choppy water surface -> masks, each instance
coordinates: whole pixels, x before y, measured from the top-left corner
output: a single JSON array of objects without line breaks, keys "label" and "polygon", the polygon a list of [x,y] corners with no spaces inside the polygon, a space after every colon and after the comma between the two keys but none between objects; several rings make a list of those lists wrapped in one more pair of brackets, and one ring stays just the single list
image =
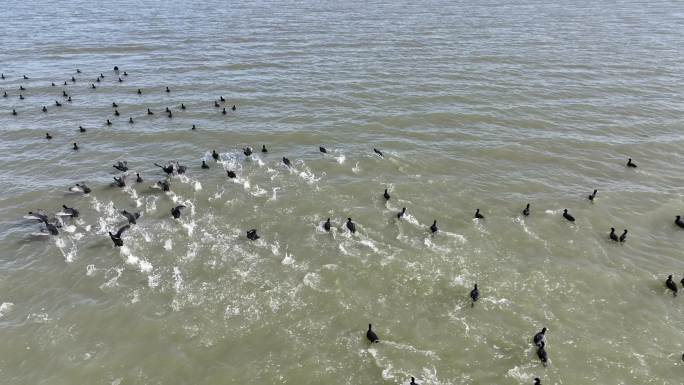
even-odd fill
[{"label": "choppy water surface", "polygon": [[[667,274],[684,275],[681,249],[684,232],[673,225],[674,215],[684,212],[683,102],[684,7],[677,1],[385,2],[256,2],[252,4],[127,1],[61,3],[6,1],[0,31],[0,93],[0,159],[4,178],[0,204],[0,380],[5,384],[217,384],[221,383],[406,384],[412,374],[420,384],[530,384],[537,375],[544,384],[680,384],[684,375],[684,301],[667,294],[663,284]],[[29,236],[42,226],[22,218],[31,209],[59,210],[62,204],[79,208],[82,217],[68,221],[59,236],[44,239]],[[168,194],[149,187],[164,174],[152,164],[175,160],[189,167],[185,176],[173,176]],[[123,189],[109,186],[118,160],[124,160],[146,180]],[[125,247],[115,249],[107,234],[123,224],[122,209],[142,211],[142,218],[124,235]],[[548,327],[549,368],[540,366],[529,338],[543,326]],[[625,245],[607,241],[609,227],[630,229]],[[83,180],[94,189],[88,197],[67,193],[67,187]],[[383,342],[370,347],[363,334],[371,321]],[[222,95],[238,109],[223,115],[212,103]],[[270,152],[246,158],[240,148],[264,144]],[[477,281],[482,299],[471,309],[467,294]],[[181,202],[188,207],[178,221],[171,220],[170,209]],[[359,231],[351,237],[343,225],[352,216]],[[251,243],[243,234],[256,227],[263,238]],[[565,207],[578,219],[571,225],[560,217]],[[121,84],[112,70],[115,64],[128,73]],[[328,235],[319,226],[331,216],[334,230]],[[427,233],[434,218],[442,230],[433,238]],[[532,216],[523,219],[519,211],[531,202]],[[476,207],[487,216],[482,222],[472,220]],[[408,217],[398,222],[394,214],[406,206]],[[639,169],[625,168],[627,157],[635,158]],[[594,204],[585,198],[595,188],[600,191]],[[93,91],[89,86],[101,72],[105,77]],[[229,181],[223,169],[237,171],[238,178]],[[213,148],[221,153],[221,163],[210,160]],[[283,155],[293,162],[292,170],[281,165]],[[210,170],[199,169],[201,159],[209,159]],[[372,153],[373,146],[385,152],[384,160]],[[113,116],[112,101],[119,104],[120,117]],[[386,203],[381,195],[386,187],[393,197]],[[70,104],[61,97],[63,89],[73,97]]]}]

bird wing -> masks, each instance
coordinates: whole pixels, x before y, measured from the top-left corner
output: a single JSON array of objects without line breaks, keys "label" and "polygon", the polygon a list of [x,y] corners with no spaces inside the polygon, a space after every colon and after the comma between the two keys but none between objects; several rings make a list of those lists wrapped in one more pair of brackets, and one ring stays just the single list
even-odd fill
[{"label": "bird wing", "polygon": [[117,237],[121,237],[121,236],[124,232],[130,228],[130,225],[125,225],[118,230],[116,234]]}]

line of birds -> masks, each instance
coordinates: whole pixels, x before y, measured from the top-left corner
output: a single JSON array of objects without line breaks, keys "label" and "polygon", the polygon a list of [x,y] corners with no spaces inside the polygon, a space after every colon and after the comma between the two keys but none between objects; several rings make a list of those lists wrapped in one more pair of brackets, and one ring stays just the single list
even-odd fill
[{"label": "line of birds", "polygon": [[[29,212],[27,218],[38,220],[46,226],[45,233],[51,235],[59,235],[59,228],[63,226],[63,217],[78,217],[79,213],[77,209],[64,205],[51,221],[43,209]],[[141,216],[139,212],[130,212],[123,210],[119,213],[126,218],[127,222],[114,233],[109,230],[108,234],[115,247],[120,247],[124,245],[123,235]],[[548,359],[545,334],[548,329],[544,328],[533,336],[533,342],[537,349],[537,355],[542,364],[546,366]],[[167,176],[184,174],[188,168],[175,161],[162,165],[155,163]],[[115,176],[113,185],[120,187],[125,187],[128,168],[127,161],[119,161],[112,167],[124,173],[120,176]],[[615,228],[611,227],[609,239],[616,242],[625,242],[628,232],[626,228],[619,237],[615,232]],[[84,183],[77,183],[68,190],[88,195],[92,190]],[[471,308],[480,299],[480,293],[476,282],[470,292]],[[664,284],[676,297],[678,289],[670,274]],[[166,191],[170,191],[170,183],[167,179],[156,182],[152,187]],[[177,205],[171,209],[171,215],[175,220],[180,218],[185,205]],[[380,341],[369,323],[366,338],[374,344]],[[356,225],[351,218],[347,218],[345,225],[350,234],[356,234]],[[256,229],[250,229],[245,233],[248,239],[254,241],[260,239]],[[573,223],[576,219],[569,213],[568,209],[563,209],[562,217]],[[432,234],[436,234],[439,230],[436,218],[429,229]],[[328,233],[331,229],[331,219],[327,218],[323,225],[323,229]],[[485,217],[477,207],[474,215],[475,219],[484,221]],[[675,220],[675,225],[684,229],[684,222],[678,214]],[[220,96],[218,100],[214,100],[214,107],[221,107],[219,103],[226,103],[225,97]],[[522,215],[526,217],[531,214],[529,202],[522,211]],[[251,147],[244,147],[243,154],[248,157],[252,155],[253,151]],[[286,157],[282,157],[282,163],[288,168],[292,167],[291,161]],[[625,165],[629,168],[637,168],[636,164],[630,157]],[[115,116],[120,116],[117,103],[113,101],[112,106]],[[220,161],[220,154],[213,149],[211,155],[215,161]],[[594,202],[598,192],[596,188],[588,197],[590,201]],[[402,219],[406,213],[406,207],[396,214],[397,219]],[[226,170],[227,176],[232,179],[237,177],[235,171]],[[383,152],[373,147],[373,152],[380,157],[385,158]],[[384,200],[390,200],[391,196],[386,188],[383,193]],[[71,102],[71,97],[64,89],[61,95]],[[142,183],[143,179],[140,174],[136,172],[136,183]],[[201,169],[207,169],[211,167],[202,159]],[[172,112],[167,106],[165,112],[169,118],[173,116]],[[319,151],[324,154],[329,153],[325,147],[320,146]],[[268,153],[267,145],[262,145],[261,153]],[[101,73],[95,83],[100,83],[105,76]],[[46,139],[50,141],[53,137],[50,133],[46,133]],[[535,377],[534,384],[541,385],[540,379]],[[78,144],[73,142],[73,150],[79,150]],[[416,385],[415,378],[411,377],[410,385]],[[79,132],[84,133],[86,129],[79,125]],[[147,108],[147,115],[154,115],[154,112]],[[57,108],[63,105],[58,101],[54,101]],[[185,110],[186,106],[181,102],[180,110]],[[112,122],[106,118],[106,125],[111,126]],[[129,123],[134,124],[133,117],[129,117]],[[166,87],[164,92],[171,93],[170,88]],[[42,111],[47,113],[47,107],[43,106]],[[76,79],[73,75],[70,80],[75,83]],[[115,73],[119,73],[118,67],[114,67]],[[26,91],[24,87],[20,85],[20,91]],[[137,93],[142,95],[142,90],[138,88]],[[95,89],[96,85],[92,83],[90,88]],[[23,94],[19,94],[20,100],[24,99]],[[6,79],[3,72],[0,79]],[[9,97],[5,90],[3,97]],[[235,111],[237,106],[233,105],[231,109]],[[18,115],[13,108],[12,115]],[[123,77],[129,76],[124,70]],[[684,277],[680,282],[684,287]],[[221,113],[226,114],[225,106]],[[29,80],[25,74],[22,79]],[[120,76],[117,81],[124,82]],[[197,129],[193,123],[192,130]],[[81,70],[75,70],[80,74]]]}]

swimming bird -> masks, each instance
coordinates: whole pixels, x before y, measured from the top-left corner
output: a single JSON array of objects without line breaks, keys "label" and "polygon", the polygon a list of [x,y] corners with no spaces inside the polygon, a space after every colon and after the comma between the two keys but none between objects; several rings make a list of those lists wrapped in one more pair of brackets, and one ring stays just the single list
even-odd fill
[{"label": "swimming bird", "polygon": [[55,101],[55,106],[60,107],[63,105],[58,101]]},{"label": "swimming bird", "polygon": [[58,228],[56,225],[46,222],[45,221],[46,230],[52,235],[58,235],[59,233]]},{"label": "swimming bird", "polygon": [[632,160],[632,158],[629,158],[627,163],[627,167],[636,168],[637,168],[637,166]]},{"label": "swimming bird", "polygon": [[113,125],[112,124],[108,118],[106,121],[106,125],[109,126]]},{"label": "swimming bird", "polygon": [[537,354],[537,355],[541,362],[542,362],[543,366],[545,366],[547,365],[548,357],[547,353],[544,347],[544,343],[543,343],[538,347]]},{"label": "swimming bird", "polygon": [[187,166],[182,165],[177,162],[175,162],[176,170],[177,173],[180,174],[184,174],[187,168],[185,167]]},{"label": "swimming bird", "polygon": [[372,324],[368,324],[368,329],[366,334],[366,338],[372,343],[379,343],[380,341],[377,335],[372,329]]},{"label": "swimming bird", "polygon": [[233,105],[231,109],[233,110],[231,111],[236,111],[236,105]]},{"label": "swimming bird", "polygon": [[226,101],[223,96],[220,96],[220,100],[221,102],[225,102]]},{"label": "swimming bird", "polygon": [[100,75],[101,76],[99,77],[104,79],[105,76],[101,73]]},{"label": "swimming bird", "polygon": [[132,124],[134,123],[134,121],[132,117],[129,117],[129,123]]},{"label": "swimming bird", "polygon": [[391,197],[389,193],[388,194],[388,189],[385,189],[383,195],[383,196],[385,200],[389,200]]},{"label": "swimming bird", "polygon": [[81,73],[81,70],[80,69],[76,69],[77,74],[78,73]]},{"label": "swimming bird", "polygon": [[20,84],[19,90],[21,91],[25,91],[26,89],[22,86]]},{"label": "swimming bird", "polygon": [[24,100],[25,99],[23,95],[21,94],[20,93],[19,98],[20,100]]},{"label": "swimming bird", "polygon": [[96,82],[100,83],[100,78],[98,78],[100,77],[96,78]]},{"label": "swimming bird", "polygon": [[196,126],[194,123],[191,128],[191,130],[196,130]]},{"label": "swimming bird", "polygon": [[594,189],[592,195],[591,193],[588,197],[589,200],[593,202],[594,198],[596,197],[597,191],[598,190]]},{"label": "swimming bird", "polygon": [[143,182],[143,178],[141,177],[139,173],[136,173],[136,183],[141,183]]},{"label": "swimming bird", "polygon": [[186,106],[182,103],[180,107],[183,111],[184,110],[186,109]]},{"label": "swimming bird", "polygon": [[169,117],[167,118],[172,118],[173,116],[172,112],[170,110],[167,115]]},{"label": "swimming bird", "polygon": [[327,218],[326,222],[324,223],[323,227],[325,231],[329,232],[331,227],[330,218]]},{"label": "swimming bird", "polygon": [[575,218],[571,215],[569,214],[567,209],[564,209],[563,216],[565,219],[571,222],[574,222],[575,220]]},{"label": "swimming bird", "polygon": [[119,81],[120,83],[124,81],[120,78],[122,77],[119,77],[118,79],[118,83]]},{"label": "swimming bird", "polygon": [[68,93],[67,95],[66,91],[63,90],[63,97],[68,97]]},{"label": "swimming bird", "polygon": [[532,385],[541,385],[541,382],[539,378],[534,378],[534,384]]},{"label": "swimming bird", "polygon": [[284,164],[288,167],[291,167],[291,163],[289,159],[285,157],[283,157],[282,160]]},{"label": "swimming bird", "polygon": [[137,92],[138,95],[141,95],[142,93],[141,89],[138,89]]},{"label": "swimming bird", "polygon": [[5,77],[3,72],[0,76],[1,79],[4,80],[5,80]]},{"label": "swimming bird", "polygon": [[48,218],[45,212],[41,209],[40,209],[36,211],[35,212],[31,211],[28,212],[27,219],[32,219],[39,220],[39,221],[47,223],[48,219]]},{"label": "swimming bird", "polygon": [[204,169],[208,169],[211,168],[207,165],[205,160],[202,160],[202,163],[201,168]]},{"label": "swimming bird", "polygon": [[616,242],[618,241],[618,237],[615,232],[615,229],[611,227],[611,231],[609,235],[609,238],[614,241]]},{"label": "swimming bird", "polygon": [[411,379],[411,381],[409,385],[419,385],[419,384],[415,382],[415,378],[414,377],[410,377]]},{"label": "swimming bird", "polygon": [[121,237],[124,232],[130,228],[130,225],[127,224],[120,228],[119,229],[115,235],[111,232],[109,232],[109,235],[111,239],[116,247],[120,247],[124,245],[124,243]]},{"label": "swimming bird", "polygon": [[95,85],[91,83],[91,89],[96,89],[96,86]]},{"label": "swimming bird", "polygon": [[627,229],[624,229],[623,233],[620,235],[619,240],[621,242],[625,242],[626,240],[627,235],[628,231]]},{"label": "swimming bird", "polygon": [[669,275],[665,283],[666,287],[673,292],[673,296],[677,297],[677,293],[678,289],[676,284],[672,279],[672,275]]},{"label": "swimming bird", "polygon": [[403,207],[401,212],[397,213],[397,218],[400,219],[403,217],[406,211],[406,209],[407,208]]},{"label": "swimming bird", "polygon": [[683,287],[684,287],[684,276],[681,281],[680,281]]},{"label": "swimming bird", "polygon": [[373,148],[373,151],[378,155],[381,157],[384,157],[384,154],[379,150],[375,148]]},{"label": "swimming bird", "polygon": [[474,216],[475,219],[484,219],[484,217],[481,213],[480,215],[480,209],[478,209],[480,208],[476,209],[476,212]]},{"label": "swimming bird", "polygon": [[544,327],[543,327],[541,331],[537,333],[533,336],[533,341],[534,345],[538,346],[538,347],[545,343],[545,334],[548,328]]},{"label": "swimming bird", "polygon": [[23,75],[23,79],[28,80],[29,78],[25,75]]},{"label": "swimming bird", "polygon": [[185,208],[187,206],[181,205],[174,207],[171,211],[171,213],[174,219],[176,219],[180,218],[181,214],[181,210]]},{"label": "swimming bird", "polygon": [[170,90],[168,86],[167,86],[165,91],[168,93],[170,93]]},{"label": "swimming bird", "polygon": [[323,152],[321,153],[326,154],[328,153],[328,149],[327,151],[326,148],[322,146],[319,146],[318,149],[318,151]]},{"label": "swimming bird", "polygon": [[165,111],[166,113],[170,113],[172,111],[167,107],[165,107]]},{"label": "swimming bird", "polygon": [[152,115],[154,114],[148,107],[147,110],[147,115]]},{"label": "swimming bird", "polygon": [[73,144],[73,150],[78,151],[79,149],[79,147],[75,141]]},{"label": "swimming bird", "polygon": [[133,213],[132,213],[125,210],[121,211],[121,213],[123,216],[127,218],[129,224],[136,224],[136,220],[140,217],[140,213],[139,212]]},{"label": "swimming bird", "polygon": [[268,151],[265,145],[262,145],[262,149],[261,152],[263,153],[267,153]]},{"label": "swimming bird", "polygon": [[117,109],[116,111],[115,109],[114,114],[116,116],[120,116],[120,114]]},{"label": "swimming bird", "polygon": [[55,83],[53,81],[51,84],[52,87],[55,87]]},{"label": "swimming bird", "polygon": [[163,191],[166,192],[170,191],[170,183],[167,181],[161,180],[163,181],[158,181],[154,186],[153,184],[153,188],[159,188]]},{"label": "swimming bird", "polygon": [[156,163],[154,163],[154,165],[161,168],[165,173],[169,175],[173,173],[174,169],[173,165],[169,164],[165,166],[162,166]]},{"label": "swimming bird", "polygon": [[475,301],[476,303],[479,299],[479,295],[480,296],[477,284],[475,284],[473,289],[472,289],[470,293],[470,297],[472,301],[471,303],[471,307],[474,307]]},{"label": "swimming bird", "polygon": [[684,220],[683,222],[680,215],[677,215],[675,220],[675,224],[681,228],[684,228]]},{"label": "swimming bird", "polygon": [[522,212],[523,215],[525,216],[529,216],[530,212],[530,204],[528,203],[525,208]]},{"label": "swimming bird", "polygon": [[120,71],[119,70],[118,66],[114,66],[113,70],[116,72],[116,71]]},{"label": "swimming bird", "polygon": [[75,77],[72,76],[71,79],[71,80],[74,84],[76,81]]},{"label": "swimming bird", "polygon": [[47,110],[46,106],[43,106],[42,110],[43,112],[47,112]]},{"label": "swimming bird", "polygon": [[213,160],[219,160],[219,153],[215,150],[211,150],[211,157],[215,159]]},{"label": "swimming bird", "polygon": [[351,233],[353,234],[356,232],[356,228],[355,223],[353,223],[351,218],[348,218],[346,225],[346,226]]},{"label": "swimming bird", "polygon": [[219,104],[215,99],[214,103],[214,107],[216,107],[217,108],[221,106]]},{"label": "swimming bird", "polygon": [[65,80],[63,84],[64,85],[65,85],[66,87],[67,83]]},{"label": "swimming bird", "polygon": [[13,107],[12,111],[12,115],[17,116],[17,109],[16,111]]},{"label": "swimming bird", "polygon": [[255,229],[251,229],[247,231],[247,238],[253,241],[255,241],[259,239],[261,237],[257,234],[257,230]]},{"label": "swimming bird", "polygon": [[243,148],[243,154],[248,157],[252,155],[253,151],[251,147],[248,146]]},{"label": "swimming bird", "polygon": [[3,95],[3,97],[7,98],[8,96],[7,92],[5,91]]},{"label": "swimming bird", "polygon": [[74,192],[86,194],[89,194],[91,191],[91,189],[83,183],[76,183],[75,185],[69,188],[69,191]]},{"label": "swimming bird", "polygon": [[70,95],[67,100],[68,102],[72,102],[72,99]]},{"label": "swimming bird", "polygon": [[439,230],[437,226],[437,222],[435,219],[433,223],[430,227],[430,229],[433,234],[435,233]]},{"label": "swimming bird", "polygon": [[232,179],[236,177],[236,173],[234,171],[228,170],[227,171],[227,176]]},{"label": "swimming bird", "polygon": [[122,177],[113,177],[116,186],[121,188],[125,187],[125,175],[120,176]]},{"label": "swimming bird", "polygon": [[63,213],[74,218],[79,217],[79,212],[78,210],[74,208],[68,207],[66,205],[62,205],[63,209]]},{"label": "swimming bird", "polygon": [[225,108],[222,109],[222,114],[226,115],[227,113]]},{"label": "swimming bird", "polygon": [[45,137],[47,140],[51,140],[53,137],[48,133],[46,133]]},{"label": "swimming bird", "polygon": [[129,170],[129,169],[127,166],[127,161],[118,161],[117,163],[112,166],[114,168],[122,172],[125,172]]}]

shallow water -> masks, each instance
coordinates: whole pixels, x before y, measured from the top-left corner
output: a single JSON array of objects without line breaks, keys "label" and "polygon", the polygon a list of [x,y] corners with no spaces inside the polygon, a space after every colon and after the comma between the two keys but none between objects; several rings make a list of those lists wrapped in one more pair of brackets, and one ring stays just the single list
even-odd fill
[{"label": "shallow water", "polygon": [[[678,2],[416,2],[259,2],[244,4],[130,1],[54,3],[8,1],[0,26],[0,91],[10,95],[0,99],[0,161],[5,179],[0,206],[0,375],[4,384],[214,384],[218,383],[407,384],[411,374],[422,384],[530,384],[537,375],[544,384],[681,384],[684,302],[666,293],[663,283],[669,273],[682,278],[681,232],[672,222],[683,206],[682,104],[684,7]],[[22,216],[38,207],[55,214],[63,204],[79,208],[82,217],[68,221],[59,236],[41,239],[28,235],[41,227]],[[173,176],[169,194],[149,187],[164,176],[154,164],[175,160],[189,167],[186,176]],[[124,235],[125,247],[115,248],[106,233],[124,224],[121,210],[142,211],[142,218]],[[109,186],[121,159],[146,180],[123,189]],[[541,367],[529,339],[543,326],[548,327],[549,367]],[[630,229],[625,245],[607,241],[609,227]],[[68,187],[83,180],[94,190],[87,196],[67,193]],[[383,342],[370,347],[363,336],[370,321]],[[467,293],[477,281],[482,299],[471,309]],[[168,211],[177,204],[189,206],[175,222]],[[225,117],[212,103],[221,95],[227,99]],[[351,237],[343,225],[352,216],[359,232]],[[246,159],[241,147],[269,148]],[[255,227],[263,238],[251,243],[244,234]],[[578,219],[570,225],[560,215],[565,207]],[[331,216],[334,230],[328,235],[319,226]],[[433,237],[427,233],[434,218],[442,230]],[[130,74],[118,84],[113,65]],[[530,218],[519,215],[527,202],[532,203]],[[626,169],[626,158],[633,157],[640,168]],[[94,91],[89,87],[102,72],[106,76]],[[600,191],[594,204],[585,198],[595,188]],[[407,217],[397,222],[395,213],[407,206]],[[213,148],[221,153],[220,164],[210,159]],[[283,155],[293,162],[292,170],[281,165]],[[63,89],[73,96],[70,104],[60,97]],[[119,103],[120,117],[114,117],[111,102]],[[226,179],[227,169],[237,171],[238,179]],[[371,152],[375,146],[385,152],[384,160]],[[386,187],[393,197],[386,203],[381,195]],[[487,219],[472,220],[476,207]],[[211,169],[200,170],[201,159],[207,159]]]}]

